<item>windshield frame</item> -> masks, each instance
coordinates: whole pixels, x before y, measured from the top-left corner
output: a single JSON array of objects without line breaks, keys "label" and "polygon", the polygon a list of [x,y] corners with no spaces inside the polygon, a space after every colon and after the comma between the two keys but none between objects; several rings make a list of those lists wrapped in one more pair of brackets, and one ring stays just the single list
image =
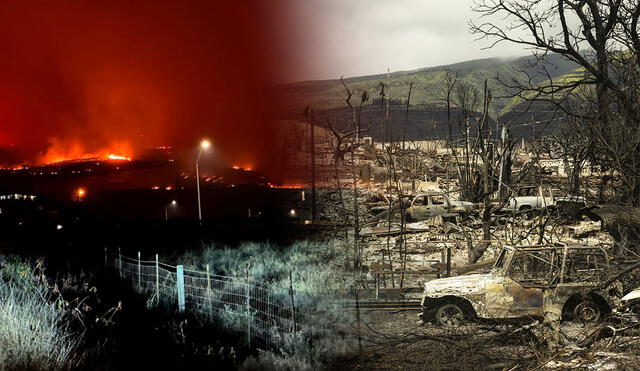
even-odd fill
[{"label": "windshield frame", "polygon": [[504,276],[506,271],[510,264],[511,257],[512,257],[515,250],[511,247],[504,247],[497,259],[491,271],[491,274],[500,276]]}]

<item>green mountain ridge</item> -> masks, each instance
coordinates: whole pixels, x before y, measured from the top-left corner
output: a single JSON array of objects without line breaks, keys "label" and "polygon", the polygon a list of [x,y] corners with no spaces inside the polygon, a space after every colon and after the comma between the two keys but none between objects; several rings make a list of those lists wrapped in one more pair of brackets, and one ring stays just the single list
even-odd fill
[{"label": "green mountain ridge", "polygon": [[[499,76],[502,81],[522,80],[528,77],[521,71],[527,71],[534,82],[544,82],[549,76],[538,71],[542,65],[546,68],[553,80],[576,70],[578,66],[558,55],[551,54],[546,57],[543,65],[532,57],[524,57],[508,59],[493,58],[468,61],[448,65],[422,68],[414,70],[389,73],[389,99],[406,102],[410,83],[414,82],[410,102],[412,106],[441,107],[445,105],[443,86],[441,80],[447,70],[459,73],[459,82],[475,86],[481,92],[486,79],[493,97],[490,107],[492,116],[499,117],[514,109],[522,101],[517,98],[508,98],[514,93],[495,79]],[[284,106],[276,107],[281,112],[302,110],[308,103],[319,109],[333,109],[346,107],[344,88],[339,79],[327,80],[305,81],[275,86],[269,89],[269,94],[279,102],[286,102]],[[357,102],[362,91],[366,90],[370,96],[369,105],[379,96],[378,84],[387,81],[387,73],[365,76],[345,78],[345,83],[354,92],[353,103]]]}]

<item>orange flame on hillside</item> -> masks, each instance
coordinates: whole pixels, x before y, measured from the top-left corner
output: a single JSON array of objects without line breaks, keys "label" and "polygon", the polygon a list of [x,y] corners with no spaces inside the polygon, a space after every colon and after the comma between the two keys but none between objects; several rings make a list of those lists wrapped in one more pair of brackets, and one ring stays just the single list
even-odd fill
[{"label": "orange flame on hillside", "polygon": [[253,171],[253,166],[251,165],[241,165],[236,164],[232,165],[232,168],[236,170]]},{"label": "orange flame on hillside", "polygon": [[130,161],[131,161],[131,157],[122,156],[120,155],[110,154],[106,157],[110,160]]},{"label": "orange flame on hillside", "polygon": [[133,156],[133,148],[127,141],[114,142],[107,146],[92,150],[77,140],[71,141],[62,141],[54,139],[50,141],[50,145],[45,154],[39,157],[37,161],[37,165],[43,165],[71,160],[94,159],[99,159],[117,161],[130,161]]},{"label": "orange flame on hillside", "polygon": [[286,184],[277,185],[270,183],[268,183],[268,184],[270,188],[285,189],[302,189],[306,187],[302,184],[290,184],[284,183]]}]

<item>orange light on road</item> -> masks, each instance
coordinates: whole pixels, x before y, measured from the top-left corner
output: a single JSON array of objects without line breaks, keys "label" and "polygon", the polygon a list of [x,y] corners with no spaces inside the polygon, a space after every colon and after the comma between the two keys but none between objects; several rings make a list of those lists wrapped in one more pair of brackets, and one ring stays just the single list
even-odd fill
[{"label": "orange light on road", "polygon": [[77,202],[78,201],[82,201],[82,199],[86,196],[87,190],[81,187],[82,188],[78,188],[75,193]]}]

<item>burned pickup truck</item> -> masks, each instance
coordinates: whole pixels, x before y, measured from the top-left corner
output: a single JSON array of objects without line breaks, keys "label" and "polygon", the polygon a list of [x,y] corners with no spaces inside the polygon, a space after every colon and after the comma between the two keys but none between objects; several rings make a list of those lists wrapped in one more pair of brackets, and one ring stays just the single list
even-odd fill
[{"label": "burned pickup truck", "polygon": [[433,280],[425,284],[421,317],[424,322],[435,322],[445,327],[455,327],[472,318],[497,319],[534,317],[532,318],[544,318],[546,314],[553,313],[559,319],[593,322],[611,310],[614,304],[614,291],[599,286],[611,276],[608,256],[604,249],[597,247],[569,246],[551,246],[505,247],[499,256],[491,272],[487,274],[474,274]]},{"label": "burned pickup truck", "polygon": [[541,187],[534,187],[531,186],[527,187],[522,187],[517,190],[516,194],[509,199],[508,204],[503,207],[502,211],[518,211],[523,212],[534,211],[538,211],[553,207],[555,206],[555,200],[552,191],[549,189],[544,189]]}]

